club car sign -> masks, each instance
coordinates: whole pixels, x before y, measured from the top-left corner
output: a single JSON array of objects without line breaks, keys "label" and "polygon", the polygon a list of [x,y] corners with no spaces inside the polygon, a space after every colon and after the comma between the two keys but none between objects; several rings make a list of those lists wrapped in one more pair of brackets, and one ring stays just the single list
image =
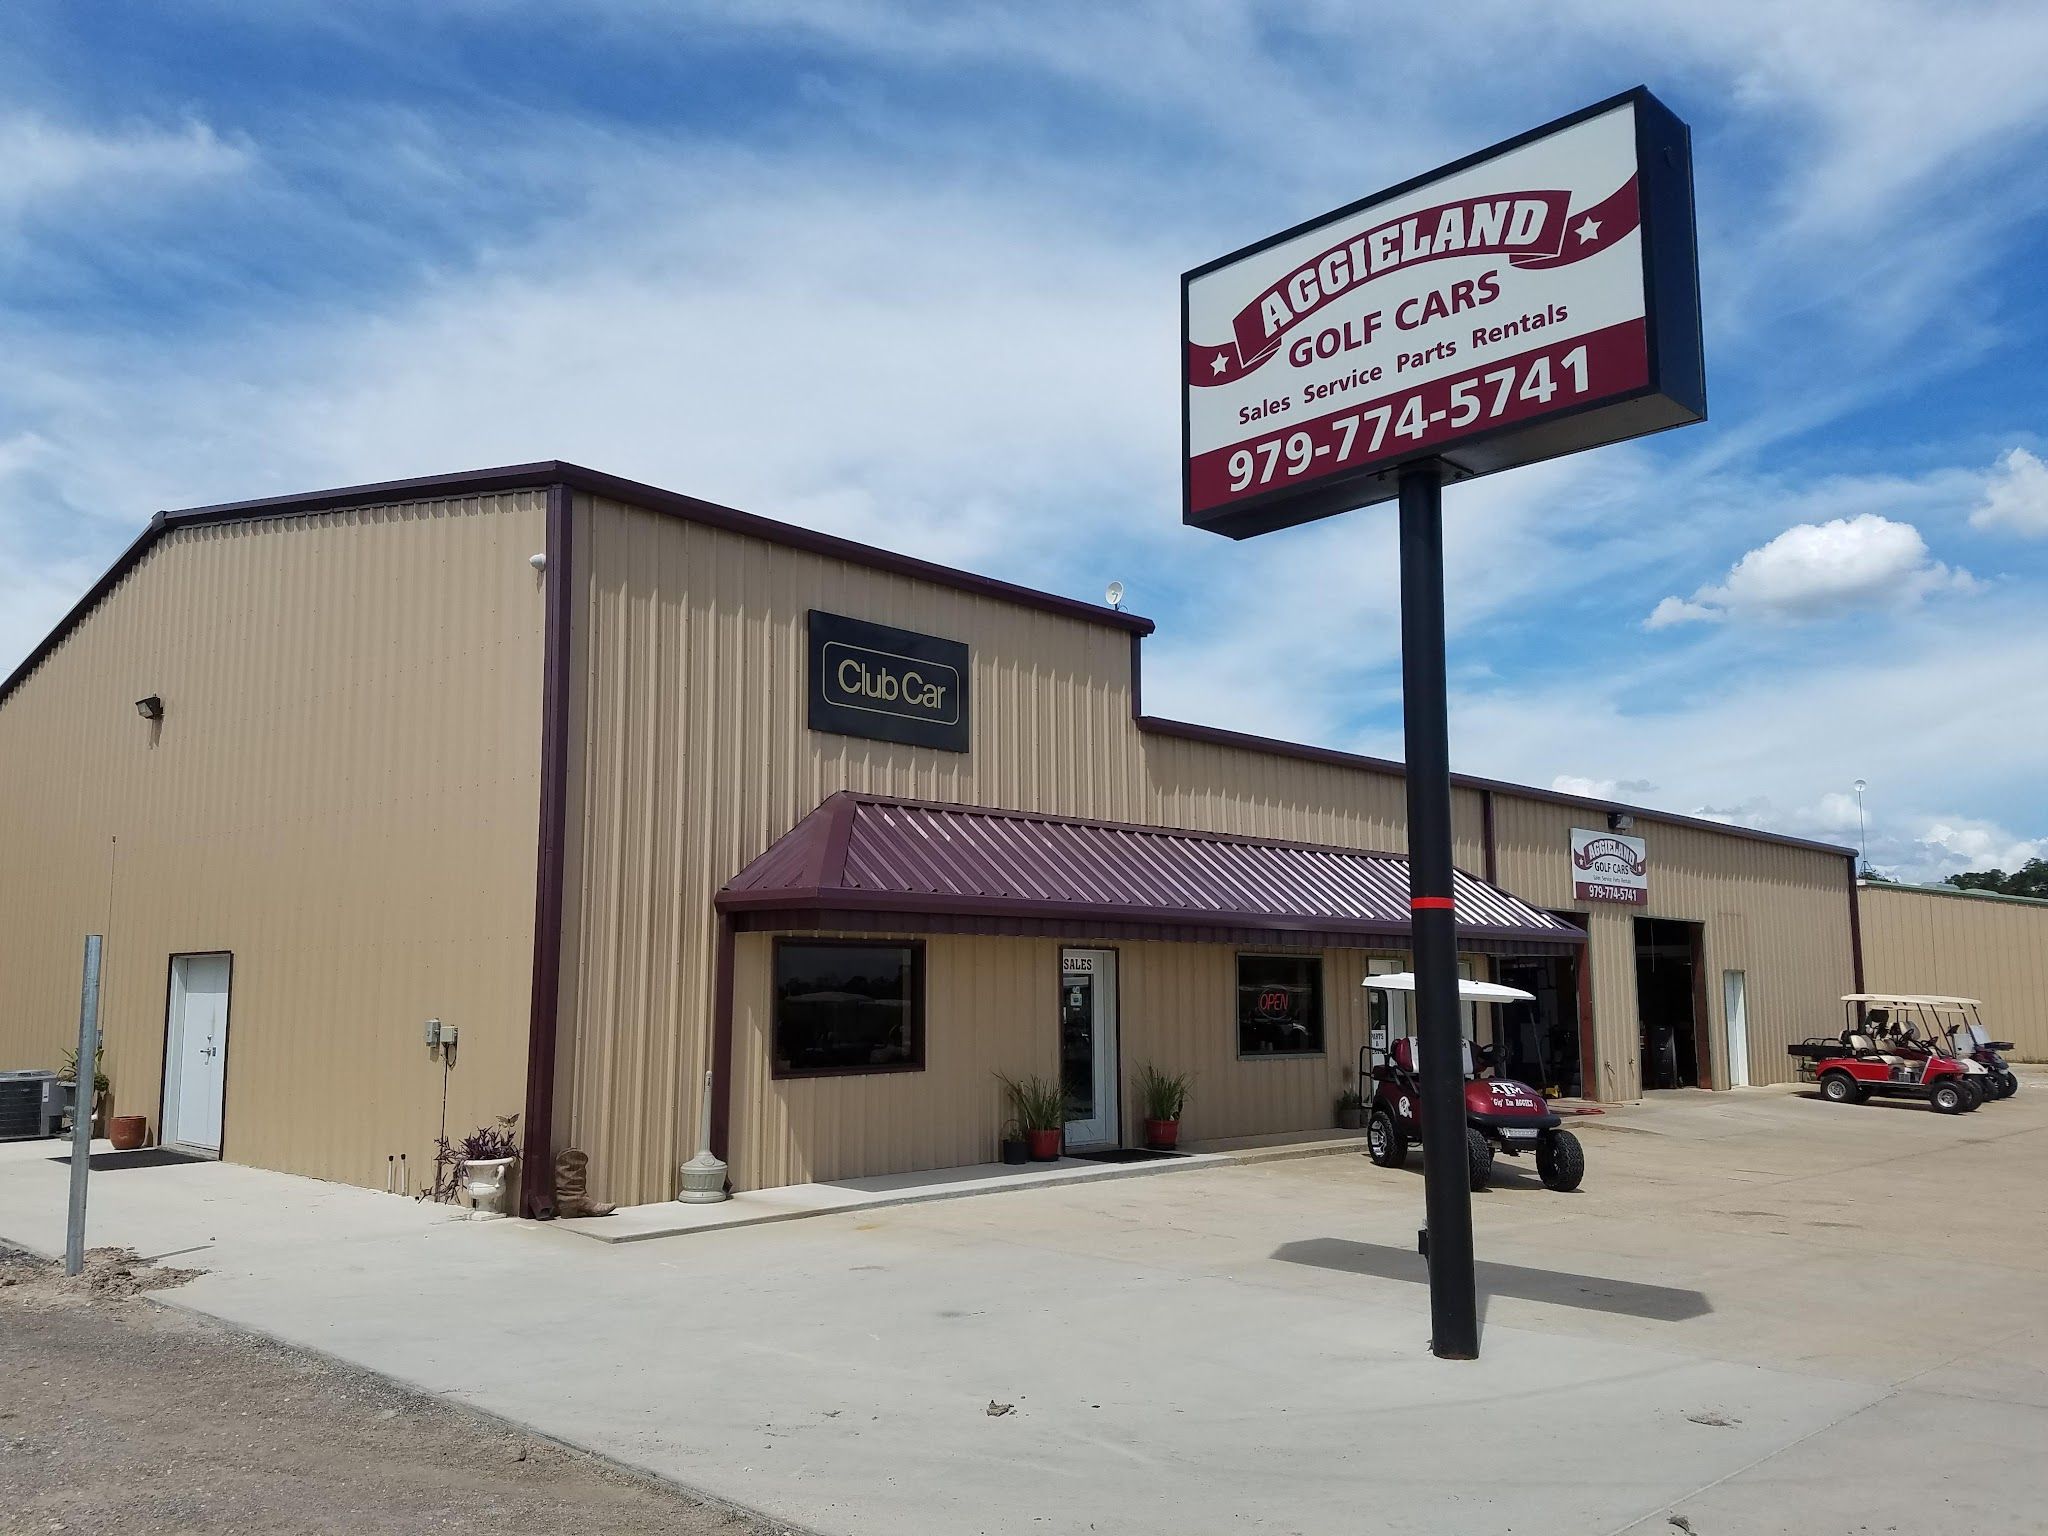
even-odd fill
[{"label": "club car sign", "polygon": [[1605,901],[1647,906],[1647,849],[1643,839],[1608,832],[1574,828],[1569,835],[1575,899],[1585,901]]},{"label": "club car sign", "polygon": [[1183,520],[1239,538],[1391,498],[1401,462],[1440,456],[1456,475],[1485,474],[1704,418],[1688,130],[1648,92],[1637,89],[1183,275]]}]

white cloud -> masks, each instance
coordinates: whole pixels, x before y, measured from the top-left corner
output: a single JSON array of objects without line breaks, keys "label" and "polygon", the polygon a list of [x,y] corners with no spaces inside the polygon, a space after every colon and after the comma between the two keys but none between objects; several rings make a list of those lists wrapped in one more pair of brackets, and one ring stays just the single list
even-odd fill
[{"label": "white cloud", "polygon": [[1917,528],[1869,512],[1852,517],[1795,526],[1738,560],[1721,583],[1702,586],[1688,599],[1666,596],[1643,623],[1652,630],[1683,623],[1736,618],[1796,620],[1830,616],[1861,608],[1893,610],[1911,606],[1935,592],[1976,590],[1974,577],[1933,559]]},{"label": "white cloud", "polygon": [[1647,780],[1635,779],[1624,780],[1591,778],[1568,774],[1560,774],[1553,777],[1550,788],[1561,793],[1606,800],[1639,798],[1656,793],[1657,785]]},{"label": "white cloud", "polygon": [[2033,858],[2048,857],[2048,838],[2025,838],[1994,822],[1950,815],[1923,819],[1902,837],[1871,846],[1872,865],[1895,878],[1928,883],[1960,870],[2017,869]]},{"label": "white cloud", "polygon": [[253,160],[247,147],[222,140],[204,123],[190,121],[175,128],[137,127],[112,133],[68,126],[39,117],[19,115],[0,119],[0,219],[9,219],[68,200],[88,198],[106,202],[158,197],[173,188],[237,174]]},{"label": "white cloud", "polygon": [[1974,527],[2003,528],[2029,536],[2048,536],[2048,464],[2024,448],[2014,447],[2001,458],[1984,485],[1983,501],[1969,519]]}]

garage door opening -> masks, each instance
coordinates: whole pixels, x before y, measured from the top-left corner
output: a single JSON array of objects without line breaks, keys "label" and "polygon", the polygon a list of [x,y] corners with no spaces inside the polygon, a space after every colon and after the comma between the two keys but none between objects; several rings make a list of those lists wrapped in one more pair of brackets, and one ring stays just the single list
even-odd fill
[{"label": "garage door opening", "polygon": [[1703,996],[1703,924],[1637,917],[1634,924],[1640,1033],[1641,1082],[1644,1090],[1712,1086],[1710,1054],[1702,1029],[1706,1014]]},{"label": "garage door opening", "polygon": [[1535,958],[1509,958],[1496,961],[1496,980],[1533,994],[1533,1001],[1504,1004],[1496,1010],[1503,1074],[1537,1087],[1548,1097],[1577,1097],[1582,1095],[1581,1042],[1576,958],[1565,955]]}]

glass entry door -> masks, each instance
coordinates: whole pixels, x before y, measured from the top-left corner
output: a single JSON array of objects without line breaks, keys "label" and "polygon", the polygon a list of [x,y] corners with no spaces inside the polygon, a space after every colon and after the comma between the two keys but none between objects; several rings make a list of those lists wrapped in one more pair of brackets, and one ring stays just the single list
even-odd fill
[{"label": "glass entry door", "polygon": [[1084,1148],[1117,1144],[1119,1136],[1116,1048],[1116,953],[1108,950],[1063,950],[1061,960],[1060,1033],[1061,1083],[1066,1105],[1066,1145]]}]

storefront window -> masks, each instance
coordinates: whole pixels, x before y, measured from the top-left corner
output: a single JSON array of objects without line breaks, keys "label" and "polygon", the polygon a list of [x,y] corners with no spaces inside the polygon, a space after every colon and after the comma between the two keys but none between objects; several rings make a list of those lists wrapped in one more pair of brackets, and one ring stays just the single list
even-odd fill
[{"label": "storefront window", "polygon": [[1322,962],[1319,957],[1240,955],[1237,960],[1237,1001],[1239,1055],[1301,1055],[1322,1053],[1324,1046]]},{"label": "storefront window", "polygon": [[915,1070],[923,1067],[923,944],[780,940],[775,949],[773,1048],[775,1076]]}]

